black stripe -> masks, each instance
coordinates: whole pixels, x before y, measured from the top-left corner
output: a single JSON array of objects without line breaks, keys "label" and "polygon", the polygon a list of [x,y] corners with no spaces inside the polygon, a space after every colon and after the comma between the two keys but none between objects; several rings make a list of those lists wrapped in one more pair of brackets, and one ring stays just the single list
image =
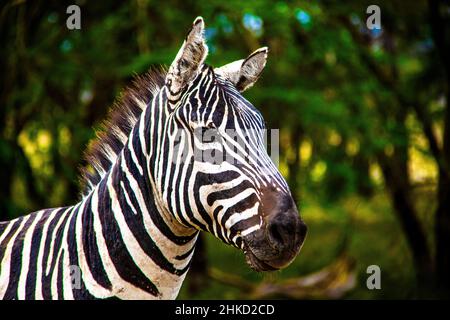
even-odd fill
[{"label": "black stripe", "polygon": [[207,201],[208,205],[212,206],[215,201],[223,199],[228,199],[233,197],[246,190],[247,189],[251,188],[254,186],[247,180],[243,180],[241,183],[231,188],[223,190],[210,193],[207,197]]},{"label": "black stripe", "polygon": [[[78,215],[82,214],[78,206],[77,211],[73,216],[69,222],[69,227],[67,235],[68,247],[69,260],[71,266],[79,266],[78,255],[78,251],[76,239],[76,221]],[[80,284],[80,288],[72,288],[72,293],[75,300],[83,299],[84,300],[88,299],[90,300],[94,298],[86,289],[84,281],[83,281],[82,276],[79,283]],[[66,288],[67,291],[70,288]]]},{"label": "black stripe", "polygon": [[[52,298],[51,293],[51,281],[53,277],[53,273],[58,271],[58,254],[62,244],[62,240],[64,229],[71,211],[71,209],[64,214],[64,212],[69,208],[61,208],[61,211],[57,213],[59,217],[56,217],[52,223],[55,221],[56,223],[53,225],[51,230],[53,230],[56,226],[57,221],[62,220],[60,225],[55,234],[55,239],[53,245],[53,255],[51,258],[51,263],[48,277],[46,276],[44,268],[42,284],[43,297],[47,300]],[[47,236],[48,241],[53,233],[49,230]],[[47,256],[49,256],[50,252],[50,246],[48,249]]]},{"label": "black stripe", "polygon": [[222,212],[223,206],[219,205],[214,211],[213,213],[214,221],[213,223],[215,224],[217,232],[216,236],[225,243],[229,243],[230,242],[226,239],[225,234],[223,234],[219,223],[218,222],[218,215],[221,210]]},{"label": "black stripe", "polygon": [[87,264],[94,278],[98,284],[105,288],[110,290],[112,287],[112,285],[106,274],[100,255],[99,249],[97,245],[96,236],[94,228],[93,220],[92,205],[92,194],[87,198],[85,200],[85,206],[83,212],[79,212],[78,214],[82,214],[82,238],[83,248],[78,248],[78,250],[84,250],[85,255]]},{"label": "black stripe", "polygon": [[116,181],[114,188],[118,198],[121,208],[123,214],[127,224],[133,235],[139,244],[141,248],[161,269],[176,275],[183,274],[186,270],[182,270],[175,268],[173,264],[169,262],[161,251],[149,236],[146,230],[142,215],[137,215],[129,208],[124,194],[120,185],[120,181],[123,181],[127,193],[134,206],[138,205],[128,181],[127,181],[124,173],[116,169],[113,172],[114,181]]},{"label": "black stripe", "polygon": [[[6,236],[0,244],[0,262],[2,261],[6,250],[7,245],[9,242],[12,236],[14,235],[18,228],[23,218],[24,217],[22,217],[17,219],[13,222],[9,222],[13,224],[10,230]],[[0,270],[1,268],[1,263],[0,265]]]},{"label": "black stripe", "polygon": [[[210,185],[214,183],[221,183],[229,181],[236,179],[240,175],[234,171],[226,171],[216,174],[206,174],[199,171],[195,177],[194,190],[199,190],[202,185]],[[200,214],[209,227],[208,231],[213,232],[213,222],[211,218],[204,208],[202,201],[198,192],[194,193],[195,204]]]},{"label": "black stripe", "polygon": [[[186,226],[195,226],[201,224],[197,221],[188,221],[182,213],[184,208],[181,207],[181,199],[184,195],[183,190],[187,184],[187,180],[183,181],[182,178],[182,173],[184,169],[184,166],[191,166],[191,160],[187,158],[187,155],[183,153],[182,156],[182,162],[175,164],[179,167],[178,172],[178,176],[173,176],[173,180],[171,182],[171,187],[174,189],[170,191],[175,194],[175,200],[174,202],[175,208],[172,207],[171,201],[168,201],[171,209],[174,210],[171,212],[177,212],[180,220]],[[178,147],[179,143],[181,146],[181,137],[180,141],[173,146],[177,146],[179,152],[185,152]],[[176,123],[180,126],[184,125],[179,122],[179,120],[175,118]],[[187,175],[185,178],[186,179],[190,178]]]},{"label": "black stripe", "polygon": [[[235,224],[230,228],[230,237],[231,239],[239,233],[237,232],[241,232],[241,231],[253,226],[258,225],[259,225],[260,221],[260,217],[259,215],[255,215],[245,220],[242,220]],[[239,245],[239,241],[235,244]]]},{"label": "black stripe", "polygon": [[231,215],[237,212],[242,212],[254,206],[256,202],[258,202],[259,199],[255,193],[251,193],[250,195],[236,203],[236,204],[229,208],[227,210],[222,217],[221,221],[216,222],[219,224],[224,225],[225,225],[225,222],[229,219]]},{"label": "black stripe", "polygon": [[[194,252],[195,246],[194,244],[188,251],[183,254],[179,255],[176,256],[175,259],[180,260],[185,260],[192,252],[193,250]],[[200,231],[196,231],[196,234],[200,233],[198,232]]]},{"label": "black stripe", "polygon": [[25,224],[16,237],[12,248],[11,257],[10,270],[9,281],[7,289],[5,292],[3,299],[8,300],[17,299],[18,297],[17,295],[18,283],[20,276],[20,272],[22,265],[22,252],[24,241],[24,237],[26,232],[36,217],[35,213],[29,215],[29,217]]},{"label": "black stripe", "polygon": [[[153,195],[153,191],[151,187],[147,177],[151,174],[154,176],[154,172],[152,173],[148,172],[147,166],[142,164],[143,174],[144,179],[138,179],[137,181],[142,194],[145,198],[145,204],[141,204],[147,206],[147,209],[152,220],[155,225],[162,234],[173,242],[178,245],[182,245],[188,243],[195,237],[195,233],[191,235],[187,236],[178,236],[174,234],[170,228],[169,228],[156,207],[155,202]],[[138,150],[142,150],[138,146]]]},{"label": "black stripe", "polygon": [[35,298],[37,267],[37,261],[39,254],[39,250],[42,238],[42,231],[43,227],[49,216],[52,210],[46,210],[42,215],[40,220],[37,224],[33,232],[31,243],[30,259],[29,266],[29,271],[27,276],[26,285],[26,294],[25,299],[30,300]]},{"label": "black stripe", "polygon": [[55,268],[56,268],[55,272],[57,272],[57,299],[59,300],[63,300],[64,297],[63,292],[63,285],[62,281],[63,277],[63,268],[64,256],[65,252],[64,249],[62,249],[61,254],[62,255],[60,255]]},{"label": "black stripe", "polygon": [[126,247],[121,235],[119,227],[112,212],[110,195],[107,189],[107,179],[105,179],[100,182],[98,194],[98,210],[101,223],[103,236],[107,246],[110,258],[114,264],[115,268],[122,279],[155,296],[160,294],[157,288],[142,272],[135,264]]}]

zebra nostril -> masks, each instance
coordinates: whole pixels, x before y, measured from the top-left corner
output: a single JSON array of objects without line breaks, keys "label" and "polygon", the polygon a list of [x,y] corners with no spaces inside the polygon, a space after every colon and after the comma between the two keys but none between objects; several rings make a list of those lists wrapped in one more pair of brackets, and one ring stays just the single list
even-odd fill
[{"label": "zebra nostril", "polygon": [[284,240],[283,239],[282,234],[281,236],[278,224],[276,224],[272,223],[269,227],[269,233],[272,239],[281,244],[282,244]]},{"label": "zebra nostril", "polygon": [[268,231],[271,241],[275,244],[283,247],[285,246],[289,246],[295,239],[296,220],[294,216],[283,214],[279,214],[271,220],[268,226]]}]

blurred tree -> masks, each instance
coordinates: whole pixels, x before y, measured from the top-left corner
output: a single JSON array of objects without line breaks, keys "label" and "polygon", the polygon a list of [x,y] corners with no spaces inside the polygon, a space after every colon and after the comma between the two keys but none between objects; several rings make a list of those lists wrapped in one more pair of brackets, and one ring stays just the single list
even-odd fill
[{"label": "blurred tree", "polygon": [[[399,1],[380,1],[382,30],[368,30],[365,24],[368,2],[248,1],[172,1],[138,0],[126,2],[48,1],[3,1],[0,10],[0,221],[41,208],[75,203],[78,198],[78,167],[88,165],[82,159],[83,150],[95,135],[92,127],[98,127],[118,93],[134,75],[145,72],[152,64],[170,64],[185,35],[185,31],[196,15],[203,15],[207,25],[206,35],[210,49],[209,63],[218,66],[243,57],[260,46],[268,45],[271,51],[268,65],[258,85],[244,94],[263,112],[268,128],[280,128],[280,166],[297,198],[310,192],[326,206],[355,193],[368,197],[386,189],[411,250],[420,290],[424,295],[431,284],[440,286],[443,295],[450,293],[450,190],[449,47],[449,4],[445,1],[433,0],[410,3]],[[426,173],[435,187],[436,210],[431,203],[425,214],[418,209],[415,188],[421,181],[414,170],[416,153],[423,162],[431,163]],[[67,6],[75,3],[81,7],[81,30],[68,30],[65,25]],[[423,215],[435,217],[434,230],[428,230]]]},{"label": "blurred tree", "polygon": [[[422,288],[431,289],[437,285],[444,295],[448,295],[450,288],[449,276],[445,270],[449,270],[450,261],[448,248],[450,244],[450,212],[448,140],[449,130],[448,86],[449,80],[448,55],[450,48],[448,3],[432,0],[427,3],[419,3],[413,8],[405,8],[399,4],[390,4],[383,7],[392,9],[383,11],[383,35],[377,40],[369,35],[365,37],[351,23],[349,19],[341,17],[344,24],[350,31],[355,42],[360,45],[360,60],[378,81],[381,87],[391,95],[385,104],[378,103],[381,119],[386,123],[394,123],[393,138],[398,140],[393,145],[391,152],[381,152],[376,155],[382,168],[387,187],[390,191],[393,203],[413,252],[418,276],[418,283]],[[409,148],[411,141],[411,133],[407,127],[407,117],[412,111],[422,127],[423,133],[427,140],[430,154],[434,157],[438,170],[437,209],[435,215],[436,256],[433,261],[425,232],[419,221],[411,196],[411,180],[409,166]],[[422,17],[423,24],[430,22],[431,34],[428,39],[432,38],[435,46],[424,59],[440,60],[444,67],[442,72],[438,72],[434,63],[427,61],[423,67],[423,76],[404,77],[401,67],[406,55],[410,55],[411,40],[425,31],[417,29],[419,18],[417,12],[425,12],[428,8],[429,17]],[[446,96],[440,112],[443,116],[442,139],[442,146],[439,146],[438,139],[433,128],[435,124],[429,110],[431,102],[439,99],[442,95]],[[379,63],[368,49],[379,40],[386,56],[386,63]],[[415,14],[411,15],[411,10],[418,10]],[[403,25],[397,22],[402,17]],[[436,275],[433,271],[434,263],[436,267]]]}]

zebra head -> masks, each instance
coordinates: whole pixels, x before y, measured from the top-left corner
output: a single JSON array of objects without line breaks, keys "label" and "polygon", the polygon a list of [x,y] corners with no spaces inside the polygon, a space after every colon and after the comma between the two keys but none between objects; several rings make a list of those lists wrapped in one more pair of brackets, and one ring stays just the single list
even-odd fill
[{"label": "zebra head", "polygon": [[306,235],[306,226],[300,218],[288,185],[268,155],[264,144],[265,124],[261,113],[240,94],[253,85],[260,75],[266,63],[268,48],[261,48],[246,58],[215,69],[204,63],[208,50],[204,37],[204,20],[199,17],[195,21],[176,57],[168,70],[163,91],[166,95],[167,119],[165,129],[168,133],[165,151],[172,165],[164,174],[173,176],[172,185],[161,186],[164,200],[170,212],[182,225],[209,232],[226,243],[242,249],[250,266],[257,271],[274,270],[287,266],[297,255]]}]

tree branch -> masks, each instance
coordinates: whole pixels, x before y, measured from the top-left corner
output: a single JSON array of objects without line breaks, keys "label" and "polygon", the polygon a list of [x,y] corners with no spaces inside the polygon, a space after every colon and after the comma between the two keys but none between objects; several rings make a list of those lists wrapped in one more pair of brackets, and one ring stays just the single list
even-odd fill
[{"label": "tree branch", "polygon": [[381,68],[374,60],[367,49],[369,42],[350,22],[347,17],[340,17],[340,20],[350,33],[353,39],[356,43],[360,44],[361,50],[357,51],[359,52],[360,60],[365,64],[369,71],[373,73],[380,84],[392,93],[400,105],[412,107],[416,115],[422,126],[424,134],[428,142],[431,153],[440,167],[443,167],[442,155],[442,151],[438,144],[438,140],[432,128],[432,122],[428,114],[427,114],[425,105],[421,104],[406,97],[399,89],[394,79]]}]

